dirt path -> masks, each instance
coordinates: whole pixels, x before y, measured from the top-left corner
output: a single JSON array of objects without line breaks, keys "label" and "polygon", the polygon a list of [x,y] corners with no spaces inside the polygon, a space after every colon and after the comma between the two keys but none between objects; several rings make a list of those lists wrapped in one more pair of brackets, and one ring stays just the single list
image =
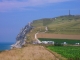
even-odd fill
[{"label": "dirt path", "polygon": [[35,39],[40,45],[41,41],[37,38],[38,31],[35,35]]},{"label": "dirt path", "polygon": [[80,40],[80,35],[71,35],[59,34],[55,34],[43,33],[39,33],[37,37],[40,38],[53,38],[66,39],[76,39]]},{"label": "dirt path", "polygon": [[37,46],[31,45],[28,46],[20,49],[19,49],[7,51],[0,53],[0,60],[58,60],[54,55],[47,50],[42,46],[39,46],[35,45]]}]

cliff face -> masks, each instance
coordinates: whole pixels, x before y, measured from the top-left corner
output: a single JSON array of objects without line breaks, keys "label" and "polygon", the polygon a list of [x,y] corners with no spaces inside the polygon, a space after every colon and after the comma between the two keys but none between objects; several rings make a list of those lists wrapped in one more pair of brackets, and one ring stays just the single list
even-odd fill
[{"label": "cliff face", "polygon": [[27,36],[26,38],[26,34],[28,34],[33,27],[32,27],[30,23],[29,24],[25,26],[17,36],[16,39],[16,43],[12,45],[11,44],[11,49],[14,48],[21,48],[25,43]]}]

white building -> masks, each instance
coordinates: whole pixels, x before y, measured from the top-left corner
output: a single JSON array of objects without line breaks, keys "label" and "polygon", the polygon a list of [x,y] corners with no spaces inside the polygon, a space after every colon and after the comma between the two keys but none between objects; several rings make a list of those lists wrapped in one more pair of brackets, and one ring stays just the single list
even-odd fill
[{"label": "white building", "polygon": [[42,44],[54,44],[54,41],[42,41]]}]

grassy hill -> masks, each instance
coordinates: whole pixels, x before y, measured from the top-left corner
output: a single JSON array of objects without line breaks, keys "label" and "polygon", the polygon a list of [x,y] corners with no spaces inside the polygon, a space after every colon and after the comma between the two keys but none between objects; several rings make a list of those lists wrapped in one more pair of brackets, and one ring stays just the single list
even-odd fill
[{"label": "grassy hill", "polygon": [[37,28],[38,27],[40,27],[40,30],[43,30],[46,28],[43,29],[43,27],[47,26],[48,28],[48,32],[46,33],[50,33],[63,34],[80,34],[80,15],[64,15],[66,16],[61,16],[53,18],[46,18],[42,19],[34,20],[32,25]]}]

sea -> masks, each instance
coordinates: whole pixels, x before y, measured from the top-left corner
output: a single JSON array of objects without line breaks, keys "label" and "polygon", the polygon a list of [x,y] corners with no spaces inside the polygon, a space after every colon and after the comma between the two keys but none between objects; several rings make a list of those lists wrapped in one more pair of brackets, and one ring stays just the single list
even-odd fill
[{"label": "sea", "polygon": [[11,45],[15,43],[9,42],[0,42],[0,51],[9,50],[11,49]]}]

